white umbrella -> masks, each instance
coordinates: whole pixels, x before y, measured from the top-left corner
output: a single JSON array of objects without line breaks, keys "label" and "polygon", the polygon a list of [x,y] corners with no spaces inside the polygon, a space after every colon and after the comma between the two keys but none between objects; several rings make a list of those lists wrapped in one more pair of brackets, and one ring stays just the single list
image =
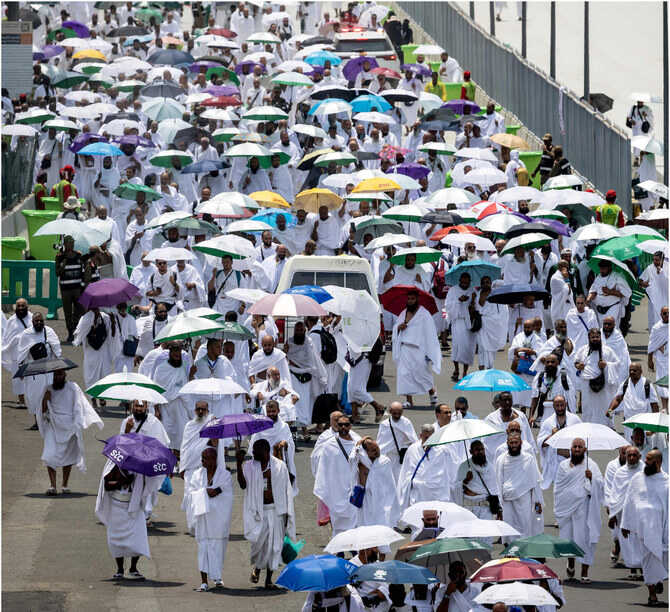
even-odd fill
[{"label": "white umbrella", "polygon": [[253,43],[272,44],[278,44],[282,41],[275,35],[269,32],[258,32],[250,35],[246,40]]},{"label": "white umbrella", "polygon": [[483,231],[501,234],[505,233],[510,229],[516,226],[524,223],[523,219],[512,214],[508,213],[498,213],[487,216],[476,223],[476,226]]},{"label": "white umbrella", "polygon": [[442,427],[431,435],[424,445],[433,446],[451,443],[455,443],[499,434],[503,432],[482,420],[476,419],[463,419],[449,423]]},{"label": "white umbrella", "polygon": [[332,101],[330,102],[324,102],[320,104],[314,113],[314,115],[319,116],[324,116],[332,114],[336,114],[345,112],[350,113],[353,107],[348,103],[344,101]]},{"label": "white umbrella", "polygon": [[404,174],[394,172],[382,175],[386,178],[394,181],[404,190],[413,190],[420,189],[421,186],[419,182],[412,178]]},{"label": "white umbrella", "polygon": [[32,137],[38,135],[38,131],[33,128],[29,125],[21,124],[12,124],[8,125],[2,125],[2,135],[5,136]]},{"label": "white umbrella", "polygon": [[[213,95],[208,93],[202,92],[196,92],[188,95],[182,102],[186,105],[197,104],[214,97]],[[216,109],[209,109],[205,112],[209,112],[209,110],[218,110]],[[201,117],[204,117],[205,113],[201,113]]]},{"label": "white umbrella", "polygon": [[185,248],[171,247],[164,247],[153,249],[143,258],[146,261],[168,261],[166,262],[175,261],[182,261],[180,260],[189,261],[195,259],[195,255]]},{"label": "white umbrella", "polygon": [[326,177],[323,181],[323,186],[332,189],[345,189],[348,184],[352,184],[355,185],[358,181],[353,178],[352,174],[336,173]]},{"label": "white umbrella", "polygon": [[291,128],[294,132],[313,137],[314,138],[326,138],[327,134],[323,129],[317,126],[310,125],[304,124],[296,124]]},{"label": "white umbrella", "polygon": [[564,223],[567,223],[567,216],[559,210],[552,210],[539,208],[534,211],[527,212],[527,216],[534,218],[544,218],[558,220]]},{"label": "white umbrella", "polygon": [[262,51],[251,53],[243,57],[243,61],[249,61],[253,62],[258,63],[264,58],[269,65],[275,58],[273,54],[268,52]]},{"label": "white umbrella", "polygon": [[198,395],[214,397],[242,394],[247,392],[244,388],[229,377],[221,379],[219,378],[213,378],[195,379],[190,381],[179,389],[178,393],[181,395]]},{"label": "white umbrella", "polygon": [[91,104],[84,107],[66,107],[62,109],[61,114],[64,116],[79,119],[92,119],[104,113],[96,106]]},{"label": "white umbrella", "polygon": [[645,430],[645,426],[649,426],[648,431],[659,431],[659,428],[666,428],[666,434],[668,429],[670,426],[670,418],[667,413],[659,412],[654,413],[647,413],[637,414],[629,418],[622,423],[625,426],[632,428],[640,427]]},{"label": "white umbrella", "polygon": [[100,399],[108,400],[129,401],[131,402],[135,400],[144,402],[146,401],[155,404],[165,404],[169,401],[161,394],[153,389],[133,384],[128,385],[121,384],[111,386],[97,396]]},{"label": "white umbrella", "polygon": [[575,186],[582,185],[583,181],[575,175],[560,175],[548,179],[544,185],[543,190],[567,188]]},{"label": "white umbrella", "polygon": [[379,112],[373,111],[367,112],[360,112],[355,114],[354,117],[357,121],[384,124],[393,125],[397,123],[395,119],[388,115]]},{"label": "white umbrella", "polygon": [[629,444],[625,439],[608,426],[600,424],[584,422],[567,427],[554,434],[547,440],[547,444],[553,448],[560,449],[570,449],[575,438],[580,438],[584,440],[589,451],[604,450],[613,450]]},{"label": "white umbrella", "polygon": [[418,46],[413,52],[415,56],[422,55],[440,55],[445,52],[443,48],[437,45],[424,44]]},{"label": "white umbrella", "polygon": [[403,234],[386,234],[370,241],[364,248],[369,251],[375,250],[379,248],[383,248],[387,246],[393,246],[403,244],[408,244],[419,241],[417,238]]},{"label": "white umbrella", "polygon": [[477,518],[472,512],[455,503],[440,501],[422,501],[414,504],[408,507],[402,514],[398,522],[400,527],[409,526],[416,528],[422,528],[423,524],[422,518],[424,510],[433,510],[438,512],[440,526],[445,526],[447,523],[474,520]]},{"label": "white umbrella", "polygon": [[274,120],[283,119],[287,119],[288,115],[287,113],[278,108],[270,106],[257,106],[259,107],[254,107],[243,114],[243,119],[255,121],[266,121],[268,116],[275,118]]},{"label": "white umbrella", "polygon": [[500,583],[494,584],[475,597],[474,601],[481,605],[490,605],[502,602],[508,606],[543,606],[548,605],[556,607],[559,603],[547,590],[538,585],[518,582]]},{"label": "white umbrella", "polygon": [[189,338],[218,333],[226,328],[218,322],[213,320],[191,315],[187,312],[178,315],[162,329],[154,338],[154,343],[163,342],[169,340],[183,340]]},{"label": "white umbrella", "polygon": [[[418,150],[424,152],[434,151],[439,154],[453,154],[456,150],[454,146],[446,143],[440,142],[429,142],[421,146],[420,146]],[[403,90],[396,90],[404,93],[410,93]],[[384,92],[385,95],[391,93],[388,91]]]},{"label": "white umbrella", "polygon": [[321,305],[327,310],[341,315],[342,334],[350,347],[357,353],[370,351],[379,337],[380,331],[380,306],[366,291],[327,285],[323,288],[334,297]]},{"label": "white umbrella", "polygon": [[631,146],[634,148],[657,155],[662,155],[663,151],[663,144],[649,135],[642,135],[634,136],[631,140]]},{"label": "white umbrella", "polygon": [[473,147],[465,147],[454,152],[454,157],[457,157],[467,159],[475,159],[497,163],[498,160],[494,153],[489,149]]},{"label": "white umbrella", "polygon": [[[451,187],[449,188],[443,188],[435,191],[425,199],[425,203],[436,208],[434,209],[444,209],[450,204],[454,204],[458,206],[469,206],[479,201],[479,198],[470,192],[460,188]],[[458,215],[458,210],[454,212]]]},{"label": "white umbrella", "polygon": [[666,220],[670,218],[670,209],[655,209],[641,214],[638,218],[646,220]]},{"label": "white umbrella", "polygon": [[164,150],[152,156],[149,160],[150,163],[155,166],[164,167],[162,163],[167,159],[171,161],[171,158],[176,157],[181,160],[182,167],[189,164],[193,163],[193,158],[189,153],[175,149],[167,149],[169,150]]},{"label": "white umbrella", "polygon": [[[285,72],[294,72],[301,69],[303,73],[310,72],[314,69],[310,64],[302,61],[291,60],[280,63],[275,69],[276,73]],[[295,126],[291,129],[295,130]]]},{"label": "white umbrella", "polygon": [[[362,201],[379,200],[385,202],[393,202],[393,199],[384,192],[366,192],[364,193],[352,193],[344,197],[345,200],[356,201]],[[355,220],[356,223],[359,220]]]},{"label": "white umbrella", "polygon": [[477,185],[489,186],[496,184],[506,183],[507,178],[505,173],[495,168],[479,167],[472,170],[467,174],[465,175],[464,180],[469,183]]},{"label": "white umbrella", "polygon": [[242,208],[231,203],[220,200],[217,200],[213,198],[213,199],[203,202],[196,207],[195,214],[209,214],[214,217],[239,219],[245,216],[245,210]]},{"label": "white umbrella", "polygon": [[508,202],[522,200],[535,200],[542,195],[541,191],[533,187],[527,186],[515,186],[493,194],[494,199],[499,202]]},{"label": "white umbrella", "polygon": [[520,536],[521,535],[517,530],[507,523],[503,521],[493,520],[476,519],[474,520],[464,521],[448,524],[442,533],[437,536],[437,539],[441,539],[463,537],[469,538],[508,537]]},{"label": "white umbrella", "polygon": [[246,303],[254,304],[261,299],[269,295],[269,293],[260,289],[244,288],[236,288],[223,292],[227,297]]},{"label": "white umbrella", "polygon": [[648,92],[632,92],[629,97],[632,100],[636,102],[641,101],[645,103],[651,103],[651,94]]},{"label": "white umbrella", "polygon": [[538,232],[530,232],[511,238],[507,242],[500,254],[501,256],[510,253],[514,253],[514,251],[517,247],[530,248],[534,248],[540,245],[550,244],[552,238],[546,234]]},{"label": "white umbrella", "polygon": [[243,232],[256,232],[271,231],[274,229],[268,224],[261,221],[249,219],[242,219],[244,220],[234,221],[225,226],[224,233]]},{"label": "white umbrella", "polygon": [[229,157],[270,157],[271,153],[269,149],[257,143],[242,143],[231,147],[228,151],[224,152],[224,156]]},{"label": "white umbrella", "polygon": [[199,317],[208,318],[214,320],[220,319],[224,315],[208,307],[198,307],[200,308],[189,309],[188,314],[193,317]]},{"label": "white umbrella", "polygon": [[617,237],[620,235],[617,229],[608,224],[598,223],[593,223],[582,227],[581,227],[572,235],[572,239],[576,241],[605,240],[611,238]]},{"label": "white umbrella", "polygon": [[160,227],[174,221],[190,217],[191,216],[188,212],[184,211],[170,211],[159,215],[147,223],[147,228],[153,229],[154,228]]},{"label": "white umbrella", "polygon": [[404,205],[397,205],[390,208],[383,212],[381,216],[387,218],[394,220],[410,221],[417,221],[424,216],[426,212],[424,209],[414,204],[406,204]]},{"label": "white umbrella", "polygon": [[165,392],[164,388],[153,381],[152,379],[145,375],[133,372],[128,372],[124,365],[124,372],[113,373],[97,381],[85,391],[89,394],[98,393],[109,387],[119,385],[137,385],[152,388],[160,392]]},{"label": "white umbrella", "polygon": [[58,130],[73,130],[80,131],[81,129],[77,124],[71,121],[58,118],[47,121],[43,124],[43,127],[48,128],[54,128]]},{"label": "white umbrella", "polygon": [[622,236],[637,235],[635,234],[649,236],[649,240],[657,239],[662,240],[668,240],[656,230],[650,227],[636,224],[628,225],[618,229],[619,235]]},{"label": "white umbrella", "polygon": [[83,222],[77,220],[63,218],[48,222],[39,228],[34,235],[39,236],[60,235],[64,236],[69,235],[73,237],[75,241],[75,249],[81,252],[87,252],[91,246],[98,246],[105,242],[108,238],[106,234]]},{"label": "white umbrella", "polygon": [[314,85],[313,81],[307,76],[301,73],[291,71],[289,72],[282,72],[271,79],[271,83],[277,83],[281,84],[290,82],[292,86],[303,86],[310,87]]},{"label": "white umbrella", "polygon": [[333,537],[324,549],[325,552],[333,554],[355,550],[355,551],[382,546],[388,546],[393,543],[404,539],[404,537],[389,527],[382,525],[370,525],[347,530]]},{"label": "white umbrella", "polygon": [[669,191],[668,186],[656,181],[651,180],[647,180],[638,184],[638,187],[656,195],[667,199],[669,196]]},{"label": "white umbrella", "polygon": [[262,207],[258,203],[249,196],[238,192],[222,192],[212,198],[207,202],[226,202],[242,209],[258,210]]},{"label": "white umbrella", "polygon": [[467,243],[473,243],[478,251],[495,251],[495,247],[491,241],[485,237],[472,234],[452,233],[441,239],[441,243],[460,248],[464,248]]},{"label": "white umbrella", "polygon": [[658,251],[662,251],[666,259],[670,254],[670,244],[665,240],[652,239],[654,240],[646,240],[636,245],[641,250],[652,255]]},{"label": "white umbrella", "polygon": [[419,104],[426,113],[437,108],[440,108],[444,102],[439,96],[423,91],[419,94]]},{"label": "white umbrella", "polygon": [[227,255],[235,259],[256,258],[256,253],[255,248],[251,242],[245,238],[231,234],[227,234],[198,243],[193,245],[192,249],[211,255],[222,257]]},{"label": "white umbrella", "polygon": [[219,121],[236,121],[240,119],[237,114],[230,110],[226,109],[213,108],[209,108],[200,115],[202,118]]},{"label": "white umbrella", "polygon": [[105,132],[113,136],[123,136],[126,129],[137,130],[139,134],[143,132],[143,128],[139,122],[126,119],[116,119],[102,125],[99,130],[100,133],[104,134]]}]

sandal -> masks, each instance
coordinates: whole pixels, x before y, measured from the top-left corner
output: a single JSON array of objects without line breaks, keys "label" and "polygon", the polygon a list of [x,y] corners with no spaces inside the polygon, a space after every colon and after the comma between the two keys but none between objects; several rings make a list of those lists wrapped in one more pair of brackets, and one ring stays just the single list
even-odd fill
[{"label": "sandal", "polygon": [[451,376],[451,380],[454,382],[458,382],[459,378],[459,374],[457,372],[453,372]]},{"label": "sandal", "polygon": [[199,587],[194,588],[193,590],[197,592],[207,592],[209,589],[207,584],[206,583],[202,583]]},{"label": "sandal", "polygon": [[57,488],[51,487],[47,489],[46,494],[48,496],[57,496],[57,494],[58,494],[56,489]]},{"label": "sandal", "polygon": [[591,584],[592,582],[592,580],[587,576],[584,576],[580,577],[580,583],[583,584]]},{"label": "sandal", "polygon": [[648,600],[647,605],[651,607],[656,607],[662,605],[657,598],[653,598],[649,597]]},{"label": "sandal", "polygon": [[224,582],[221,580],[215,580],[213,589],[224,588]]},{"label": "sandal", "polygon": [[138,580],[142,581],[146,579],[145,578],[139,571],[135,570],[136,571],[130,571],[127,577],[131,580]]},{"label": "sandal", "polygon": [[570,580],[574,579],[575,575],[575,569],[573,568],[567,567],[566,570],[567,578]]},{"label": "sandal", "polygon": [[253,584],[257,584],[259,582],[261,570],[256,568],[254,568],[251,573],[250,580]]},{"label": "sandal", "polygon": [[122,572],[117,572],[113,575],[112,579],[115,580],[122,580],[124,577],[124,573]]},{"label": "sandal", "polygon": [[439,398],[438,398],[437,394],[432,394],[434,395],[430,395],[430,404],[431,408],[436,408],[439,402]]},{"label": "sandal", "polygon": [[70,488],[68,487],[62,487],[61,493],[64,494],[70,494],[71,492]]}]

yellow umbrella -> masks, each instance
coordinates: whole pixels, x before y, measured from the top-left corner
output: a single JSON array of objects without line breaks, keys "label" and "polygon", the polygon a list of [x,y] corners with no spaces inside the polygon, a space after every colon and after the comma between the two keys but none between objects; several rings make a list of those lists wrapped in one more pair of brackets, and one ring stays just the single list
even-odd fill
[{"label": "yellow umbrella", "polygon": [[318,188],[314,188],[302,192],[297,195],[295,199],[294,205],[296,209],[303,209],[309,212],[317,213],[321,206],[327,206],[329,210],[335,210],[341,206],[344,200],[328,189]]},{"label": "yellow umbrella", "polygon": [[530,148],[527,142],[518,136],[512,134],[502,133],[498,133],[491,136],[490,140],[502,146],[512,149],[522,149],[526,150]]},{"label": "yellow umbrella", "polygon": [[352,191],[352,193],[371,192],[399,191],[403,189],[398,183],[391,179],[381,178],[371,178],[361,181]]},{"label": "yellow umbrella", "polygon": [[290,205],[281,195],[271,191],[265,190],[252,193],[248,195],[259,204],[268,207],[290,208]]},{"label": "yellow umbrella", "polygon": [[73,59],[97,59],[107,61],[106,57],[103,53],[98,50],[94,49],[83,49],[73,54]]}]

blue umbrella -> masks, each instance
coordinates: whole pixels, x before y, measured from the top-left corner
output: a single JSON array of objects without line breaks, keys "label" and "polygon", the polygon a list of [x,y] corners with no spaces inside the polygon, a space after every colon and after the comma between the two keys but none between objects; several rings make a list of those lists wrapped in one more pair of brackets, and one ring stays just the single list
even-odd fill
[{"label": "blue umbrella", "polygon": [[525,391],[531,388],[522,378],[511,372],[493,369],[475,371],[464,377],[461,381],[454,385],[454,389],[462,390],[498,392],[505,391]]},{"label": "blue umbrella", "polygon": [[325,592],[349,584],[352,573],[357,569],[355,565],[342,558],[327,554],[313,555],[292,561],[285,567],[277,579],[275,583],[292,591],[304,591]]},{"label": "blue umbrella", "polygon": [[282,293],[290,294],[294,294],[306,296],[314,299],[317,303],[321,304],[329,300],[333,299],[333,296],[321,287],[314,285],[303,285],[291,287]]},{"label": "blue umbrella", "polygon": [[433,584],[441,582],[429,569],[407,563],[393,560],[363,565],[357,569],[351,577],[352,583],[368,581],[386,582],[392,584]]},{"label": "blue umbrella", "polygon": [[85,146],[77,152],[81,155],[109,156],[111,157],[124,155],[120,148],[109,143],[105,142],[95,142]]},{"label": "blue umbrella", "polygon": [[477,259],[463,262],[450,269],[445,275],[445,282],[447,285],[454,286],[458,284],[462,273],[467,272],[471,278],[471,286],[475,287],[480,286],[481,280],[484,276],[488,276],[492,281],[501,278],[501,270],[499,266],[482,260]]},{"label": "blue umbrella", "polygon": [[321,104],[325,103],[336,102],[344,102],[346,101],[340,98],[326,98],[322,100],[321,100],[312,106],[308,112],[308,115],[314,115],[314,114]]},{"label": "blue umbrella", "polygon": [[196,162],[182,168],[181,173],[186,174],[202,174],[230,167],[230,165],[222,161],[206,160],[201,160],[203,161]]},{"label": "blue umbrella", "polygon": [[342,63],[342,59],[338,56],[331,52],[324,50],[318,51],[307,56],[304,60],[308,64],[312,65],[325,66],[326,61],[330,61],[332,66],[336,66]]},{"label": "blue umbrella", "polygon": [[277,218],[280,214],[285,218],[287,228],[297,224],[297,218],[293,215],[287,212],[283,212],[279,210],[267,210],[267,211],[254,215],[250,219],[266,223],[276,229],[277,227]]},{"label": "blue umbrella", "polygon": [[352,108],[354,113],[363,112],[371,112],[374,108],[379,112],[383,112],[391,110],[392,106],[389,102],[379,95],[371,94],[365,94],[357,97],[351,101]]},{"label": "blue umbrella", "polygon": [[138,473],[147,476],[154,476],[171,474],[176,464],[176,455],[156,438],[138,433],[118,434],[106,440],[102,454],[106,456],[122,470]]},{"label": "blue umbrella", "polygon": [[549,296],[548,292],[538,285],[534,285],[525,283],[515,283],[513,284],[507,284],[492,290],[488,299],[489,303],[504,304],[508,304],[506,305],[521,303],[526,295],[532,295],[536,300],[543,299]]}]

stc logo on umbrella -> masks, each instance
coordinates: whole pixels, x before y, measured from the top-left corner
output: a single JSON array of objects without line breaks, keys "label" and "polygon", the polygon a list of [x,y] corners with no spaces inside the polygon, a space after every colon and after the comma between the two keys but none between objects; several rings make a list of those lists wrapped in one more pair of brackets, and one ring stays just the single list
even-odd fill
[{"label": "stc logo on umbrella", "polygon": [[166,472],[168,467],[167,464],[163,463],[156,463],[153,465],[153,469],[155,473],[161,473]]}]

